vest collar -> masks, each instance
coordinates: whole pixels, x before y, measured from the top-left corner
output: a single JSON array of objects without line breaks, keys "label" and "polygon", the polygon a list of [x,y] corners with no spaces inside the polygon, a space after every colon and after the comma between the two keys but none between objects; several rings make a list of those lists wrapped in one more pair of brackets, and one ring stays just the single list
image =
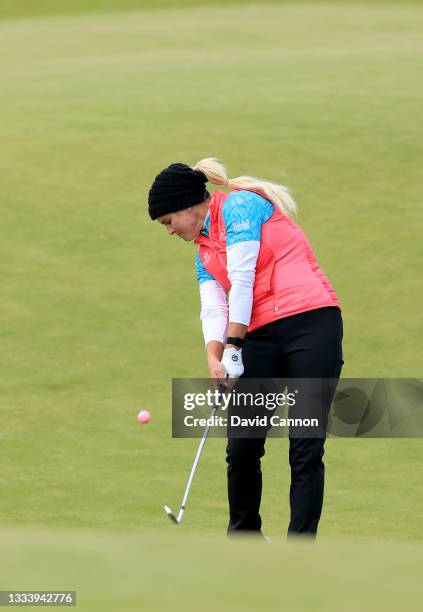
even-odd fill
[{"label": "vest collar", "polygon": [[215,227],[215,226],[219,212],[219,208],[222,201],[222,199],[226,198],[230,193],[226,193],[219,189],[215,189],[211,195],[209,210],[207,214],[204,222],[203,229],[208,224],[209,233],[208,237],[202,230],[200,233],[194,240],[194,243],[198,244],[208,242],[210,235],[210,226]]},{"label": "vest collar", "polygon": [[208,211],[206,216],[204,222],[201,232],[201,234],[206,235],[208,235],[209,231],[210,219],[210,211]]}]

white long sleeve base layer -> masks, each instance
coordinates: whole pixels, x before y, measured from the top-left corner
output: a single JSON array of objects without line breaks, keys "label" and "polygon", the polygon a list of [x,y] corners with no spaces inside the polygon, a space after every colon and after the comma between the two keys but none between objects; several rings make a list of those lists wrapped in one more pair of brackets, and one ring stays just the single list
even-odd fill
[{"label": "white long sleeve base layer", "polygon": [[205,347],[211,340],[216,340],[224,344],[226,344],[228,320],[228,308],[226,291],[222,285],[217,280],[208,280],[200,284],[200,293],[201,307],[200,318],[202,321],[202,325]]},{"label": "white long sleeve base layer", "polygon": [[253,290],[255,275],[256,264],[260,248],[260,241],[244,241],[235,244],[227,248],[227,271],[228,277],[231,283],[231,289],[229,293],[229,322],[238,323],[248,326],[250,322],[253,300]]},{"label": "white long sleeve base layer", "polygon": [[230,246],[227,250],[227,272],[231,285],[228,303],[225,289],[217,280],[204,281],[200,286],[201,311],[200,316],[202,324],[205,345],[214,340],[226,344],[228,322],[239,323],[248,326],[250,322],[253,298],[253,289],[255,277],[255,269],[260,247],[260,241],[243,241]]}]

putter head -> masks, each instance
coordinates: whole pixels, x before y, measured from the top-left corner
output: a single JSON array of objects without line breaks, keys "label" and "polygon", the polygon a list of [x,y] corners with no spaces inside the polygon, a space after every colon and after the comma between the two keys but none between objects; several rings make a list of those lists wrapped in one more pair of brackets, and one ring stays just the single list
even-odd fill
[{"label": "putter head", "polygon": [[170,508],[166,505],[164,507],[165,512],[174,523],[179,524],[177,519],[176,517]]}]

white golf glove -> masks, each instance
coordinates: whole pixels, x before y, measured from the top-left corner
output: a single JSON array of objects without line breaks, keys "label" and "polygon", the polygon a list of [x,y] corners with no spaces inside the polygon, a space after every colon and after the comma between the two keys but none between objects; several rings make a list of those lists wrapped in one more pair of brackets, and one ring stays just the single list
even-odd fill
[{"label": "white golf glove", "polygon": [[222,357],[221,362],[225,370],[225,374],[227,378],[232,378],[236,379],[240,377],[244,372],[244,368],[242,360],[242,349],[230,348],[225,348]]}]

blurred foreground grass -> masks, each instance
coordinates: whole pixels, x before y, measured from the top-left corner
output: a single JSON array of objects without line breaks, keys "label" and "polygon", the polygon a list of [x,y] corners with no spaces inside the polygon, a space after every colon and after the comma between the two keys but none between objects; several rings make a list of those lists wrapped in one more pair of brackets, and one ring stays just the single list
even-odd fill
[{"label": "blurred foreground grass", "polygon": [[231,541],[205,532],[201,535],[186,534],[182,526],[174,526],[173,534],[114,534],[91,530],[16,530],[0,531],[0,561],[1,567],[0,590],[77,590],[77,609],[83,611],[151,610],[163,612],[170,610],[200,610],[204,612],[214,612],[216,608],[242,612],[287,610],[322,612],[375,612],[420,611],[423,594],[421,571],[423,560],[423,545],[410,543],[388,543],[364,538],[354,542],[344,539],[313,543],[302,541],[288,542],[281,540],[269,544],[249,540]]}]

